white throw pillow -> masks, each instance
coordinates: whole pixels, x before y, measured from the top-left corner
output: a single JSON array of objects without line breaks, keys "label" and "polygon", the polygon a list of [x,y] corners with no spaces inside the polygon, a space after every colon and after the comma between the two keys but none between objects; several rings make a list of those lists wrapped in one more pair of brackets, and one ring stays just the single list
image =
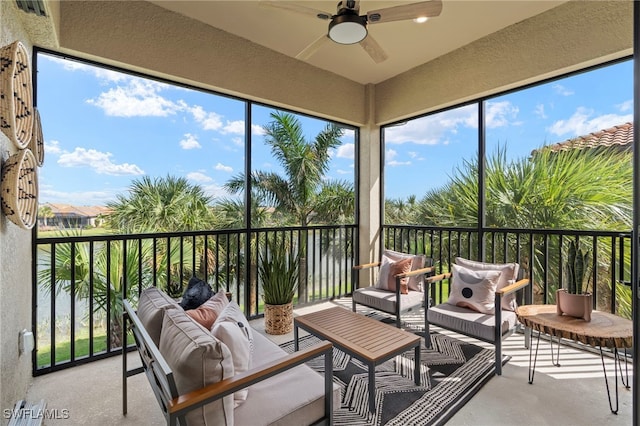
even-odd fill
[{"label": "white throw pillow", "polygon": [[[457,257],[456,260],[456,264],[474,270],[493,270],[500,271],[501,275],[497,285],[497,291],[515,282],[517,278],[519,270],[519,263],[510,263],[500,264],[479,262]],[[503,310],[515,311],[517,307],[516,296],[514,293],[510,293],[502,298],[501,306]]]},{"label": "white throw pillow", "polygon": [[[234,374],[240,374],[250,369],[253,350],[253,335],[246,318],[239,307],[235,302],[231,301],[223,310],[218,317],[212,327],[211,331],[214,337],[223,342],[229,349],[232,355],[234,370]],[[234,393],[234,406],[236,407],[246,400],[248,393],[248,387]]]},{"label": "white throw pillow", "polygon": [[[426,260],[426,255],[416,255],[404,253],[387,249],[383,251],[382,260],[384,261],[385,257],[392,261],[399,261],[407,258],[411,258],[412,262],[410,271],[421,269],[424,267]],[[414,291],[423,291],[424,281],[424,275],[418,275],[420,276],[409,277],[408,284],[408,289]]]},{"label": "white throw pillow", "polygon": [[454,264],[452,267],[452,275],[450,293],[447,303],[457,306],[464,307],[486,314],[495,314],[495,293],[498,281],[501,275],[500,271],[476,271]]}]

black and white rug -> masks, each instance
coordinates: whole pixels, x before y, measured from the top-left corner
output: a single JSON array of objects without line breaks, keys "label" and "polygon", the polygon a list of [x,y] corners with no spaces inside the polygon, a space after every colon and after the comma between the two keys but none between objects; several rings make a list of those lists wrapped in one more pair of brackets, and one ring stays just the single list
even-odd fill
[{"label": "black and white rug", "polygon": [[[413,349],[376,367],[376,409],[373,415],[368,412],[368,378],[366,365],[334,347],[333,356],[334,382],[341,386],[341,403],[339,407],[334,407],[334,425],[442,425],[456,412],[494,375],[494,351],[435,332],[431,333],[433,348],[427,350],[424,344],[424,331],[415,332],[422,337],[421,364],[421,386],[416,386],[413,379],[413,363],[414,353]],[[319,341],[315,336],[304,336],[300,341],[300,348],[308,347]],[[323,360],[320,358],[309,363],[311,367],[320,372],[324,370]],[[280,346],[288,352],[293,352],[293,341]],[[507,362],[509,358],[504,356],[503,363]]]}]

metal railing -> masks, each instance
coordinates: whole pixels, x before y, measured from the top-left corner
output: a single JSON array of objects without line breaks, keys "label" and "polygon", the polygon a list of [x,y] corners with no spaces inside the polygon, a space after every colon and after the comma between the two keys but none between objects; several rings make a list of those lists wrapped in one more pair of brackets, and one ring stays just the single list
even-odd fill
[{"label": "metal railing", "polygon": [[[457,256],[490,262],[516,262],[520,264],[533,284],[530,288],[532,292],[531,299],[534,303],[555,303],[555,291],[563,286],[563,265],[566,260],[566,252],[569,241],[576,240],[588,251],[591,266],[589,291],[593,293],[594,309],[614,313],[631,319],[631,289],[629,285],[631,272],[631,232],[619,232],[568,230],[507,229],[450,228],[404,225],[384,225],[383,230],[384,246],[390,249],[414,253],[422,253],[433,258],[440,272],[447,272]],[[485,254],[484,259],[479,259],[482,248]]]},{"label": "metal railing", "polygon": [[36,239],[34,252],[36,257],[33,290],[33,320],[36,345],[33,363],[35,376],[117,354],[121,348],[122,300],[127,297],[135,305],[143,289],[155,285],[174,297],[180,297],[190,278],[194,275],[210,283],[214,292],[222,289],[230,293],[250,319],[263,315],[261,283],[257,274],[258,253],[265,250],[267,241],[277,238],[289,240],[289,246],[301,253],[304,271],[294,303],[298,305],[310,304],[351,294],[350,271],[355,262],[357,249],[357,229],[355,225],[341,226],[321,226],[232,230],[151,234],[93,236],[71,235]]}]

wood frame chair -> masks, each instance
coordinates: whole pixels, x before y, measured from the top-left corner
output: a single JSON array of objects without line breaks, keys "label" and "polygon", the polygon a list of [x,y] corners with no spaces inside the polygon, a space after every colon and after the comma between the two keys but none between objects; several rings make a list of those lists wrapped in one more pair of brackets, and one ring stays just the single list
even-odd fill
[{"label": "wood frame chair", "polygon": [[[427,348],[431,348],[430,325],[434,325],[493,344],[495,348],[495,374],[502,375],[502,340],[511,335],[516,329],[518,323],[515,312],[501,309],[503,297],[517,292],[530,285],[529,279],[520,277],[516,282],[500,289],[495,292],[495,315],[483,314],[468,308],[451,305],[447,303],[441,286],[444,280],[451,280],[452,273],[445,273],[425,278],[425,290],[435,301],[438,294],[443,302],[435,306],[425,305],[425,320],[426,344]],[[440,291],[436,292],[436,286],[440,286]]]},{"label": "wood frame chair", "polygon": [[[352,271],[352,281],[354,284],[354,289],[352,295],[352,311],[357,312],[356,306],[361,305],[396,316],[395,317],[395,326],[401,328],[401,313],[417,308],[421,307],[425,304],[426,286],[423,286],[423,290],[409,290],[409,294],[401,294],[401,287],[400,283],[403,278],[407,278],[423,276],[431,276],[435,274],[435,269],[431,258],[426,258],[426,262],[428,266],[405,273],[395,275],[396,284],[395,288],[395,292],[376,288],[374,286],[364,287],[360,287],[359,282],[359,276],[361,271],[381,266],[382,262],[375,262],[353,266]],[[428,324],[425,309],[425,327]]]}]

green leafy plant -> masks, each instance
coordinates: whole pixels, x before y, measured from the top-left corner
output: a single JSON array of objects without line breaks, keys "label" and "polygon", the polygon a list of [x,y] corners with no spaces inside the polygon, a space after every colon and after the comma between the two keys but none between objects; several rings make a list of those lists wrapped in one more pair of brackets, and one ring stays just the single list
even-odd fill
[{"label": "green leafy plant", "polygon": [[286,245],[284,241],[277,239],[267,241],[265,250],[259,253],[258,274],[262,284],[264,303],[271,305],[282,305],[292,302],[298,287],[299,277],[300,254],[294,254],[292,249]]},{"label": "green leafy plant", "polygon": [[573,294],[583,294],[588,293],[588,289],[590,281],[590,250],[584,250],[576,239],[569,242],[567,260],[565,264],[565,275],[567,282],[567,292]]}]

